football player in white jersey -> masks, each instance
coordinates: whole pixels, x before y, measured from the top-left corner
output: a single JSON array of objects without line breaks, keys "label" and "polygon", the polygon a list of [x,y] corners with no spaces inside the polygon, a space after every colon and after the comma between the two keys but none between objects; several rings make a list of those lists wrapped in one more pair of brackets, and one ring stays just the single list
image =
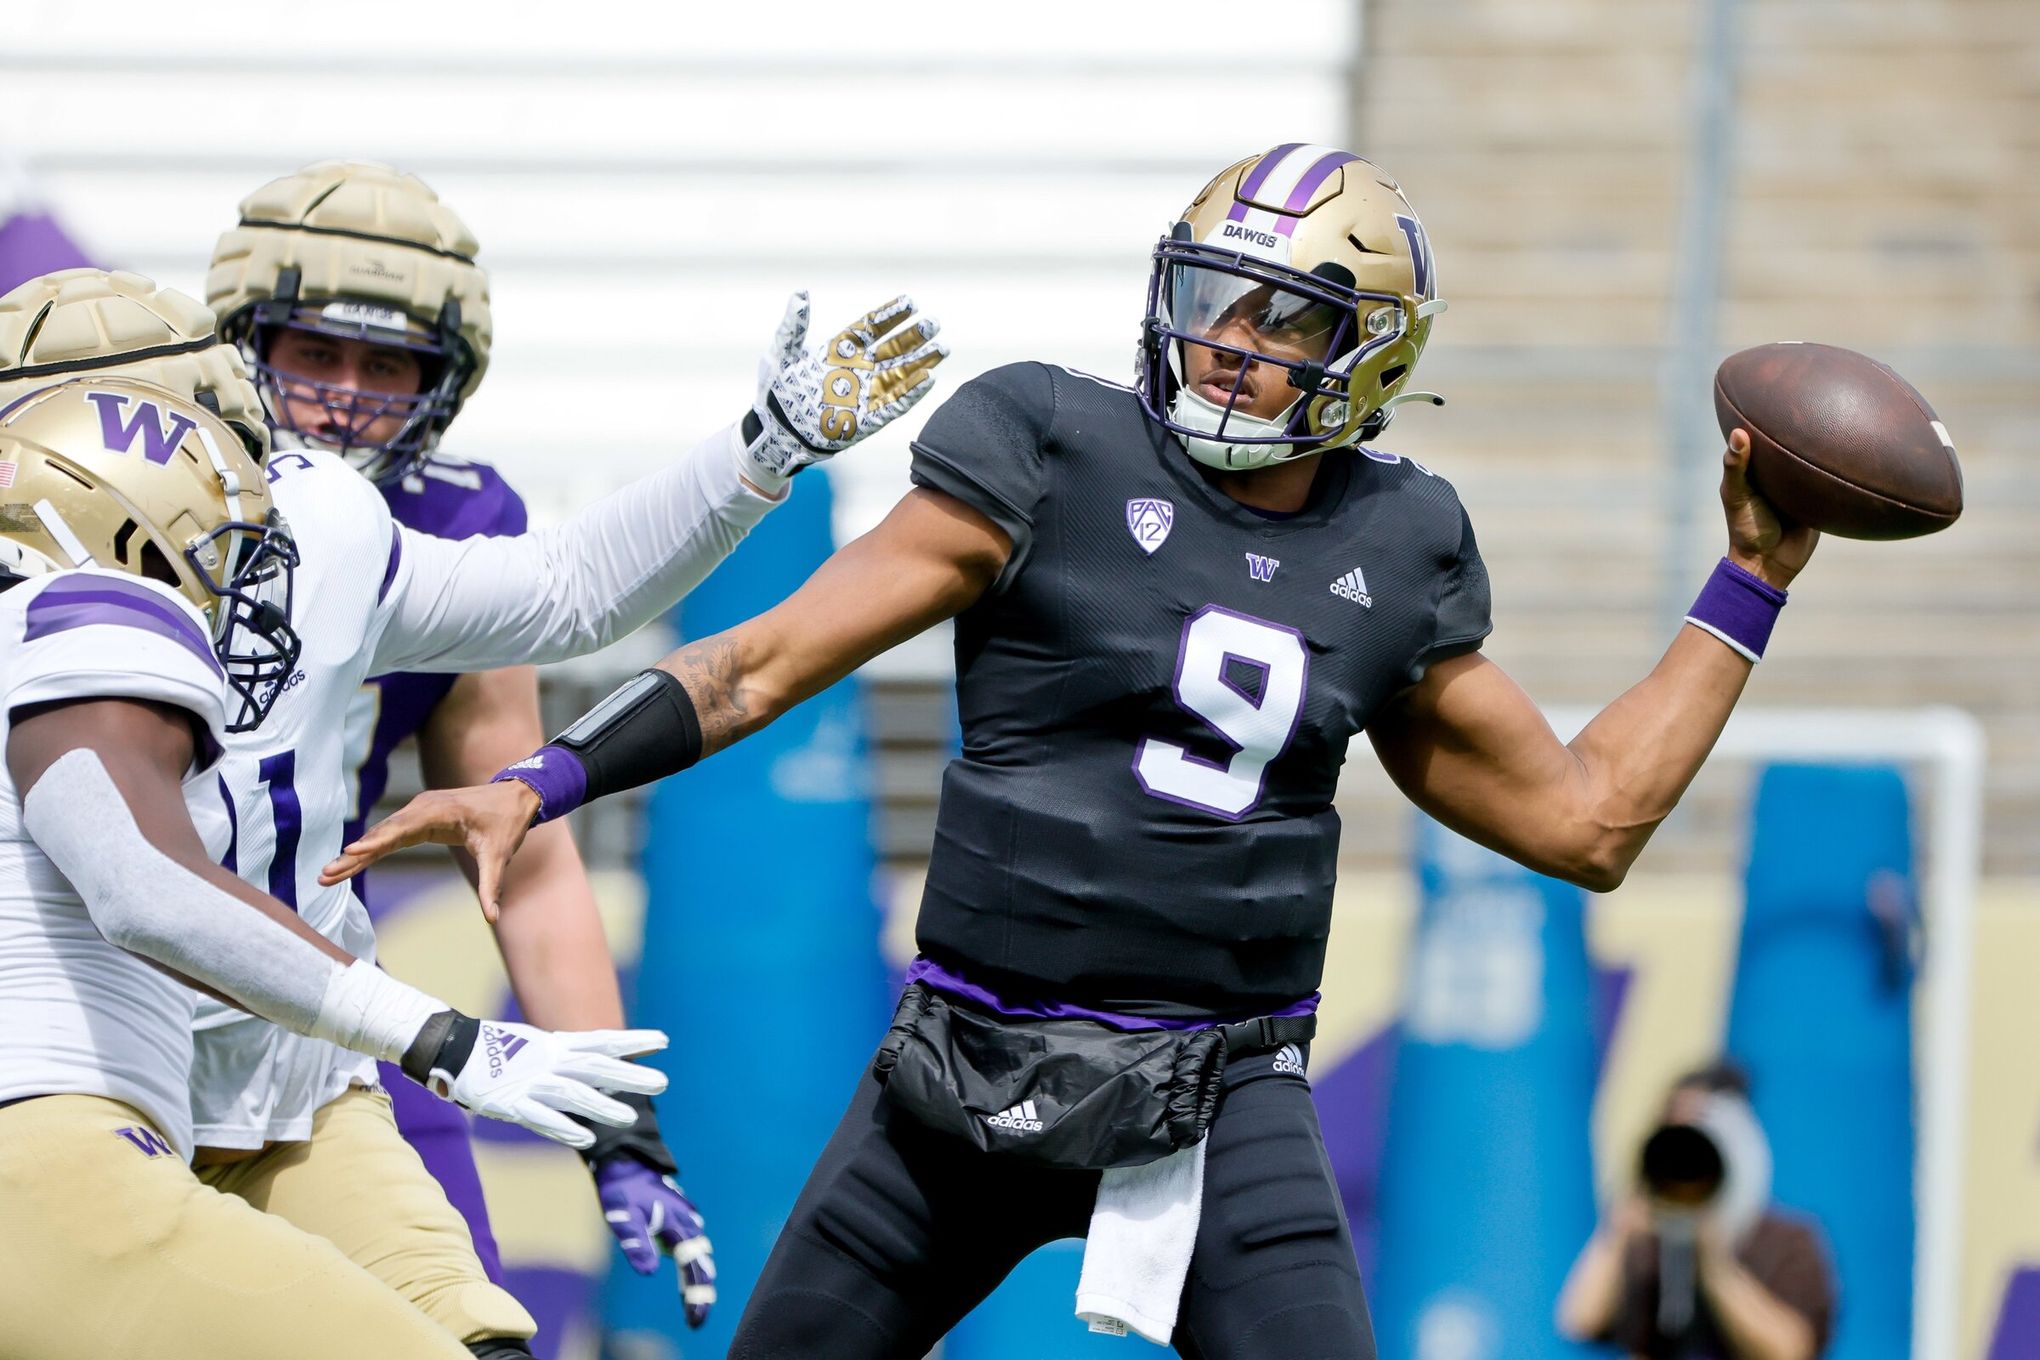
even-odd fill
[{"label": "football player in white jersey", "polygon": [[12,398],[0,412],[0,948],[0,1280],[0,1352],[14,1360],[89,1360],[132,1352],[194,1360],[383,1356],[457,1360],[466,1352],[424,1313],[317,1237],[203,1185],[189,1171],[192,984],[328,1042],[400,1061],[404,1071],[474,1109],[577,1143],[588,1135],[563,1112],[621,1123],[633,1112],[595,1089],[657,1090],[664,1078],[616,1058],[664,1045],[652,1031],[554,1035],[527,1026],[476,1022],[344,953],[276,901],[218,867],[189,804],[212,805],[221,750],[271,709],[297,664],[301,642],[290,622],[297,549],[237,431],[163,387],[126,378],[85,377]]},{"label": "football player in white jersey", "polygon": [[[258,189],[241,205],[242,224],[221,239],[209,300],[255,372],[279,446],[314,445],[338,453],[374,485],[400,524],[445,538],[521,534],[527,527],[525,504],[493,466],[444,453],[439,439],[486,371],[491,351],[491,311],[472,233],[420,180],[371,163],[328,161]],[[346,764],[353,802],[342,837],[357,835],[388,781],[397,746],[412,737],[427,786],[459,785],[485,778],[542,737],[536,669],[520,666],[469,674],[398,672],[368,677],[348,714]],[[501,885],[496,937],[521,1008],[535,1023],[620,1025],[623,1003],[593,893],[570,830],[562,825]],[[714,1299],[714,1265],[700,1213],[682,1191],[648,1097],[633,1129],[601,1132],[584,1153],[608,1221],[635,1269],[656,1270],[662,1245],[676,1257],[687,1321],[703,1322]],[[395,1122],[467,1223],[476,1255],[492,1282],[505,1282],[465,1116],[388,1080]],[[372,910],[383,905],[371,884],[356,889]]]},{"label": "football player in white jersey", "polygon": [[[833,339],[828,357],[806,351],[804,306],[791,308],[764,366],[754,413],[662,472],[546,534],[452,544],[397,526],[374,487],[318,448],[282,449],[269,462],[274,492],[295,528],[305,562],[296,587],[308,645],[269,729],[237,743],[224,766],[219,816],[228,823],[230,861],[246,880],[274,888],[316,928],[349,946],[372,947],[365,911],[351,893],[317,887],[316,868],[340,844],[345,805],[344,710],[367,676],[403,669],[485,666],[569,656],[602,645],[667,607],[729,551],[799,470],[880,427],[921,397],[942,354],[932,324],[895,309]],[[215,1007],[201,1016],[193,1100],[202,1143],[244,1155],[204,1170],[207,1179],[330,1239],[399,1289],[481,1354],[518,1354],[533,1322],[509,1295],[487,1283],[467,1229],[395,1134],[369,1064]],[[155,363],[154,351],[203,344],[199,334],[136,349],[147,320],[110,321],[108,311],[168,308],[59,275],[54,295],[0,298],[0,353],[31,372],[82,363]],[[256,401],[236,376],[211,397],[221,408],[244,412]],[[385,242],[372,274],[401,277],[404,257]],[[695,1289],[713,1279],[704,1241],[688,1263]],[[274,241],[329,245],[327,232],[275,232]],[[66,306],[95,313],[91,323],[48,324]],[[666,1245],[687,1248],[669,1226]]]}]

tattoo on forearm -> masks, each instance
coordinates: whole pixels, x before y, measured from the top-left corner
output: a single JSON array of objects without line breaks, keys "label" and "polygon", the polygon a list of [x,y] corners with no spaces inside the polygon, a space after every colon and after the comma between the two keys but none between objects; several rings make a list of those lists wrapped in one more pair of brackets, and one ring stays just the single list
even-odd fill
[{"label": "tattoo on forearm", "polygon": [[676,675],[694,705],[701,730],[704,755],[720,750],[758,725],[742,687],[742,677],[736,641],[727,635],[717,635],[685,646],[671,656],[665,666]]}]

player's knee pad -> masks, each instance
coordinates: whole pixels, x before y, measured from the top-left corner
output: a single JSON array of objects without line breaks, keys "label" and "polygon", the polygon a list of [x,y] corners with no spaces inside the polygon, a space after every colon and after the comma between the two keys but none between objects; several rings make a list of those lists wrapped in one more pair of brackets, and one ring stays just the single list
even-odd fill
[{"label": "player's knee pad", "polygon": [[1324,1268],[1357,1281],[1358,1269],[1341,1214],[1338,1192],[1308,1110],[1264,1102],[1238,1102],[1220,1115],[1228,1123],[1208,1154],[1202,1222],[1193,1270],[1202,1287],[1226,1290],[1273,1275]]}]

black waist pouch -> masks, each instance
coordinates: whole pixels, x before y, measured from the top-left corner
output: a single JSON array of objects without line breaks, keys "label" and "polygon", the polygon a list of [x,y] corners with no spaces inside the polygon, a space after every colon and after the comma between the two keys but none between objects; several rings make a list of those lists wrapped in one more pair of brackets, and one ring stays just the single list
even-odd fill
[{"label": "black waist pouch", "polygon": [[1274,1050],[1284,1043],[1306,1043],[1315,1032],[1315,1016],[1267,1018],[1195,1030],[1119,1031],[1093,1021],[1077,1019],[1016,1019],[983,1014],[918,983],[908,986],[872,1066],[892,1102],[932,1129],[966,1139],[980,1148],[1066,1169],[1102,1170],[1150,1163],[1202,1139],[1216,1110],[1227,1057]]}]

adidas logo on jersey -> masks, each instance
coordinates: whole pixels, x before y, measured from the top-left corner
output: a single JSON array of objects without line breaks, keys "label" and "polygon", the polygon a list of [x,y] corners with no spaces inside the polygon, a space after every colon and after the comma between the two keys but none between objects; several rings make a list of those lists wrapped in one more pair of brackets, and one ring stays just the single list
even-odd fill
[{"label": "adidas logo on jersey", "polygon": [[1372,601],[1362,571],[1356,567],[1330,583],[1329,590],[1334,594],[1357,603],[1364,607],[1371,608]]},{"label": "adidas logo on jersey", "polygon": [[1037,1133],[1043,1131],[1044,1123],[1038,1116],[1035,1101],[1026,1100],[998,1114],[985,1116],[985,1122],[993,1128],[1026,1133]]},{"label": "adidas logo on jersey", "polygon": [[1305,1073],[1303,1056],[1298,1046],[1292,1043],[1285,1043],[1277,1050],[1272,1063],[1272,1070],[1276,1073],[1304,1077]]}]

